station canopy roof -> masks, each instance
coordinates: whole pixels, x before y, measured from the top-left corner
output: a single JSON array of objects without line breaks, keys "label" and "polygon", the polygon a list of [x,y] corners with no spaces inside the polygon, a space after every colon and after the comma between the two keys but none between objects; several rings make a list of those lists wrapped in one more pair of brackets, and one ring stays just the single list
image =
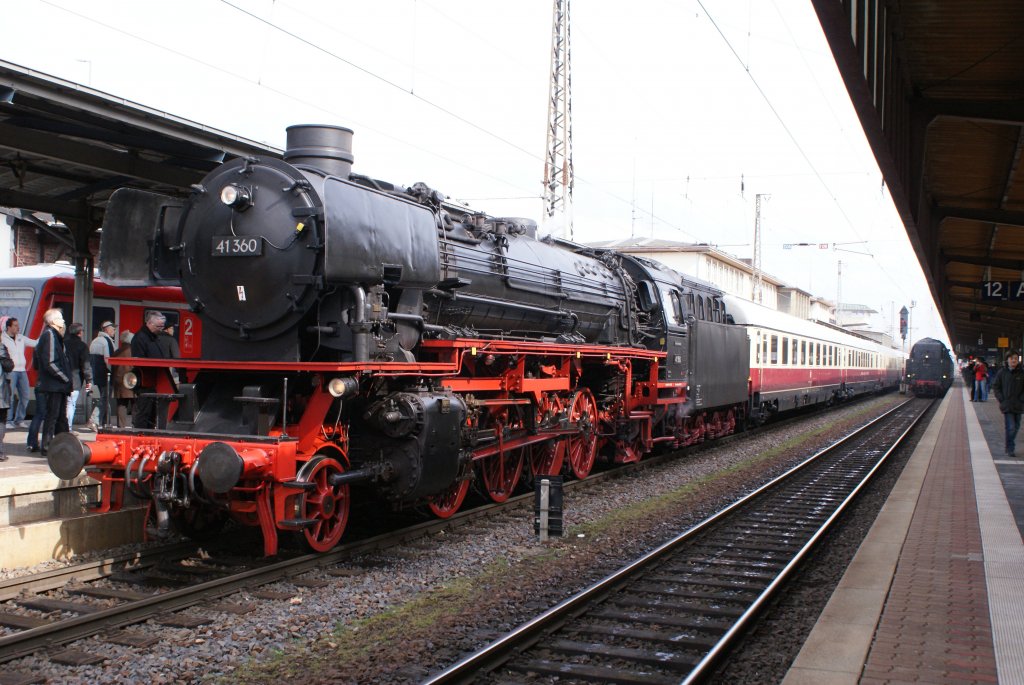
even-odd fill
[{"label": "station canopy roof", "polygon": [[242,156],[281,156],[282,151],[76,84],[39,73],[8,62],[0,61],[0,206],[6,214],[38,223],[40,214],[49,214],[70,226],[90,232],[101,225],[103,209],[112,192],[123,185],[174,195],[183,194],[209,171],[227,159]]},{"label": "station canopy roof", "polygon": [[[961,354],[994,347],[1002,336],[1018,350],[1024,338],[1024,290],[1017,287],[1024,278],[1024,182],[1021,156],[1024,149],[1024,7],[1019,0],[812,0],[851,98],[918,257],[953,344]],[[1006,282],[1012,285],[1007,299],[993,299],[994,289],[1007,296]]]}]

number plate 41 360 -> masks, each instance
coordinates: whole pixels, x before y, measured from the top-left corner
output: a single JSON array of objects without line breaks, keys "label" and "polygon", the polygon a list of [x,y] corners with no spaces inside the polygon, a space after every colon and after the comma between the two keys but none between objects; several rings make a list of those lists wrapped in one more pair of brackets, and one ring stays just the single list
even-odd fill
[{"label": "number plate 41 360", "polygon": [[244,236],[213,236],[212,241],[212,256],[260,256],[262,253],[262,239],[258,237]]}]

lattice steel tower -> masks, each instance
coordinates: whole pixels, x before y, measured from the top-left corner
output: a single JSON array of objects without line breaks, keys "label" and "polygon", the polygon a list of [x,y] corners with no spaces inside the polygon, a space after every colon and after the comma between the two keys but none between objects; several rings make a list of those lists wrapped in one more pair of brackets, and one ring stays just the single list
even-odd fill
[{"label": "lattice steel tower", "polygon": [[752,292],[752,301],[761,304],[763,299],[763,277],[762,260],[761,237],[762,230],[761,225],[761,207],[762,197],[769,197],[764,194],[757,194],[755,205],[755,227],[752,266],[753,273]]},{"label": "lattice steel tower", "polygon": [[546,216],[551,219],[560,211],[564,217],[563,237],[573,238],[572,213],[572,197],[574,181],[572,154],[571,71],[570,34],[570,0],[554,0],[551,52],[551,73],[544,180],[544,200]]}]

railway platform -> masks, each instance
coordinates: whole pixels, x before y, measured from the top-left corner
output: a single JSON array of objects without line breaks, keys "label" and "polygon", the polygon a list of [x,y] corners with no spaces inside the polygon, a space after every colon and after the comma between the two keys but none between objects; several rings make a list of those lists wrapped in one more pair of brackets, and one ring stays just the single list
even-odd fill
[{"label": "railway platform", "polygon": [[[45,457],[37,452],[30,453],[26,444],[27,432],[23,429],[8,429],[4,439],[4,449],[9,459],[0,463],[0,569],[18,568],[119,545],[141,541],[143,508],[126,508],[118,512],[99,514],[89,509],[99,498],[98,483],[84,474],[71,481],[62,481],[51,473]],[[86,441],[94,439],[94,434],[83,432],[79,436]]]},{"label": "railway platform", "polygon": [[904,683],[1024,683],[1024,438],[1021,434],[1016,459],[1004,455],[1003,419],[993,395],[985,402],[970,402],[969,392],[958,382],[945,397],[874,524],[784,680],[784,685],[818,685]]}]

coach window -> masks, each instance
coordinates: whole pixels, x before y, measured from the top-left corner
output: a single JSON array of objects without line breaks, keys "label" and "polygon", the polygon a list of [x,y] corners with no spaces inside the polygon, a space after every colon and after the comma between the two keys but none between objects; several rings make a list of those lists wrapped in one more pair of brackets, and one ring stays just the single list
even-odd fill
[{"label": "coach window", "polygon": [[814,359],[814,363],[817,367],[821,365],[821,343],[815,343],[814,346],[815,354]]},{"label": "coach window", "polygon": [[713,314],[712,299],[709,297],[705,297],[705,313],[707,321],[713,321]]},{"label": "coach window", "polygon": [[769,359],[768,354],[768,337],[767,333],[762,340],[762,364],[767,365]]},{"label": "coach window", "polygon": [[782,359],[781,363],[784,365],[789,365],[789,339],[786,337],[782,337]]},{"label": "coach window", "polygon": [[778,363],[778,336],[772,334],[771,339],[771,350],[770,363],[774,365]]},{"label": "coach window", "polygon": [[696,315],[698,319],[703,320],[705,319],[704,309],[703,298],[698,297],[696,298],[697,306]]},{"label": "coach window", "polygon": [[800,363],[805,366],[807,362],[807,341],[801,341],[800,344],[801,352],[800,359]]},{"label": "coach window", "polygon": [[694,299],[694,295],[691,293],[687,293],[685,296],[687,308],[687,313],[688,315],[696,317],[696,311]]},{"label": "coach window", "polygon": [[794,366],[798,363],[798,341],[794,338],[792,341],[792,348],[791,361]]}]

